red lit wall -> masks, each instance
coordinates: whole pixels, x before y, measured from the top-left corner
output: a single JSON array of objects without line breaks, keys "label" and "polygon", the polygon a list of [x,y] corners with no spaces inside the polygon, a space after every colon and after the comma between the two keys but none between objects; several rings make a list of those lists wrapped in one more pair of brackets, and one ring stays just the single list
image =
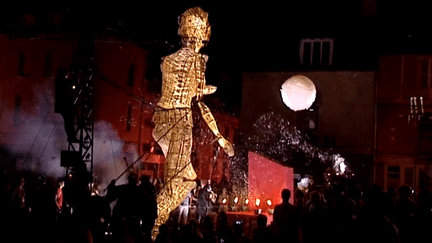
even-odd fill
[{"label": "red lit wall", "polygon": [[[281,193],[282,189],[287,188],[292,191],[290,202],[293,203],[293,192],[294,188],[293,175],[293,168],[283,166],[273,161],[252,152],[248,152],[249,166],[249,191],[248,193],[250,201],[250,205],[255,205],[256,200],[258,197],[261,202],[260,209],[274,208],[274,205],[281,203]],[[270,207],[265,204],[269,198],[272,202],[272,206]],[[255,206],[251,208],[256,208]]]}]

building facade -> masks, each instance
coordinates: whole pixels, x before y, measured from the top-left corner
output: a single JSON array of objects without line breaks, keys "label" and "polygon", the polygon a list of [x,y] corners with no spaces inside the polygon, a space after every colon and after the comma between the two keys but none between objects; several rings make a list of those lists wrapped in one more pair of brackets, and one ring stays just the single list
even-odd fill
[{"label": "building facade", "polygon": [[431,187],[431,160],[432,156],[431,117],[431,65],[432,55],[408,54],[410,55],[384,55],[379,57],[379,67],[377,73],[377,105],[376,128],[376,148],[374,172],[374,182],[384,188],[392,187],[398,188],[402,185],[407,185],[417,190]]}]

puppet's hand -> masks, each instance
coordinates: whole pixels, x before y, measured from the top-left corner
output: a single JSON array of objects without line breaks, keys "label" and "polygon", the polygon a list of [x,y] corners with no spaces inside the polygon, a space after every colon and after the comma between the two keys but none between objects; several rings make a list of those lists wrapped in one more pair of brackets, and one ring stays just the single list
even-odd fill
[{"label": "puppet's hand", "polygon": [[221,136],[222,137],[219,137],[218,141],[219,145],[223,148],[226,154],[230,157],[232,157],[234,154],[234,150],[233,146],[228,140]]},{"label": "puppet's hand", "polygon": [[206,95],[207,95],[215,93],[217,89],[218,88],[212,85],[207,85],[204,87],[203,94]]}]

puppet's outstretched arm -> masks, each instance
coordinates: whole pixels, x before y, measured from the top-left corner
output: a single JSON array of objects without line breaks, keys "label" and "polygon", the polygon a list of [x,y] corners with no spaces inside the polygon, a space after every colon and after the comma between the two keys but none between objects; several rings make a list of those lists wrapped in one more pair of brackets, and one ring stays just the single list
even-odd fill
[{"label": "puppet's outstretched arm", "polygon": [[224,150],[226,154],[230,157],[234,155],[234,149],[231,143],[221,135],[219,131],[214,117],[210,111],[210,109],[202,102],[198,102],[198,105],[200,109],[203,118],[215,136],[219,144]]}]

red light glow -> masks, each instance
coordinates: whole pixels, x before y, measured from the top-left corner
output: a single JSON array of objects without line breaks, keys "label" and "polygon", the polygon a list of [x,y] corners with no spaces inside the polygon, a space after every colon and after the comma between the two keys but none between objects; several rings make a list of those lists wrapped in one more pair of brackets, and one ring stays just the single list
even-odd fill
[{"label": "red light glow", "polygon": [[[277,163],[250,151],[248,155],[249,159],[249,193],[248,198],[254,202],[258,199],[262,200],[267,203],[267,200],[270,200],[272,204],[279,204],[281,201],[281,193],[282,189],[286,188],[294,192],[293,170],[292,168],[283,166]],[[293,203],[293,197],[291,197],[290,202]],[[262,206],[270,208],[267,204]]]}]

